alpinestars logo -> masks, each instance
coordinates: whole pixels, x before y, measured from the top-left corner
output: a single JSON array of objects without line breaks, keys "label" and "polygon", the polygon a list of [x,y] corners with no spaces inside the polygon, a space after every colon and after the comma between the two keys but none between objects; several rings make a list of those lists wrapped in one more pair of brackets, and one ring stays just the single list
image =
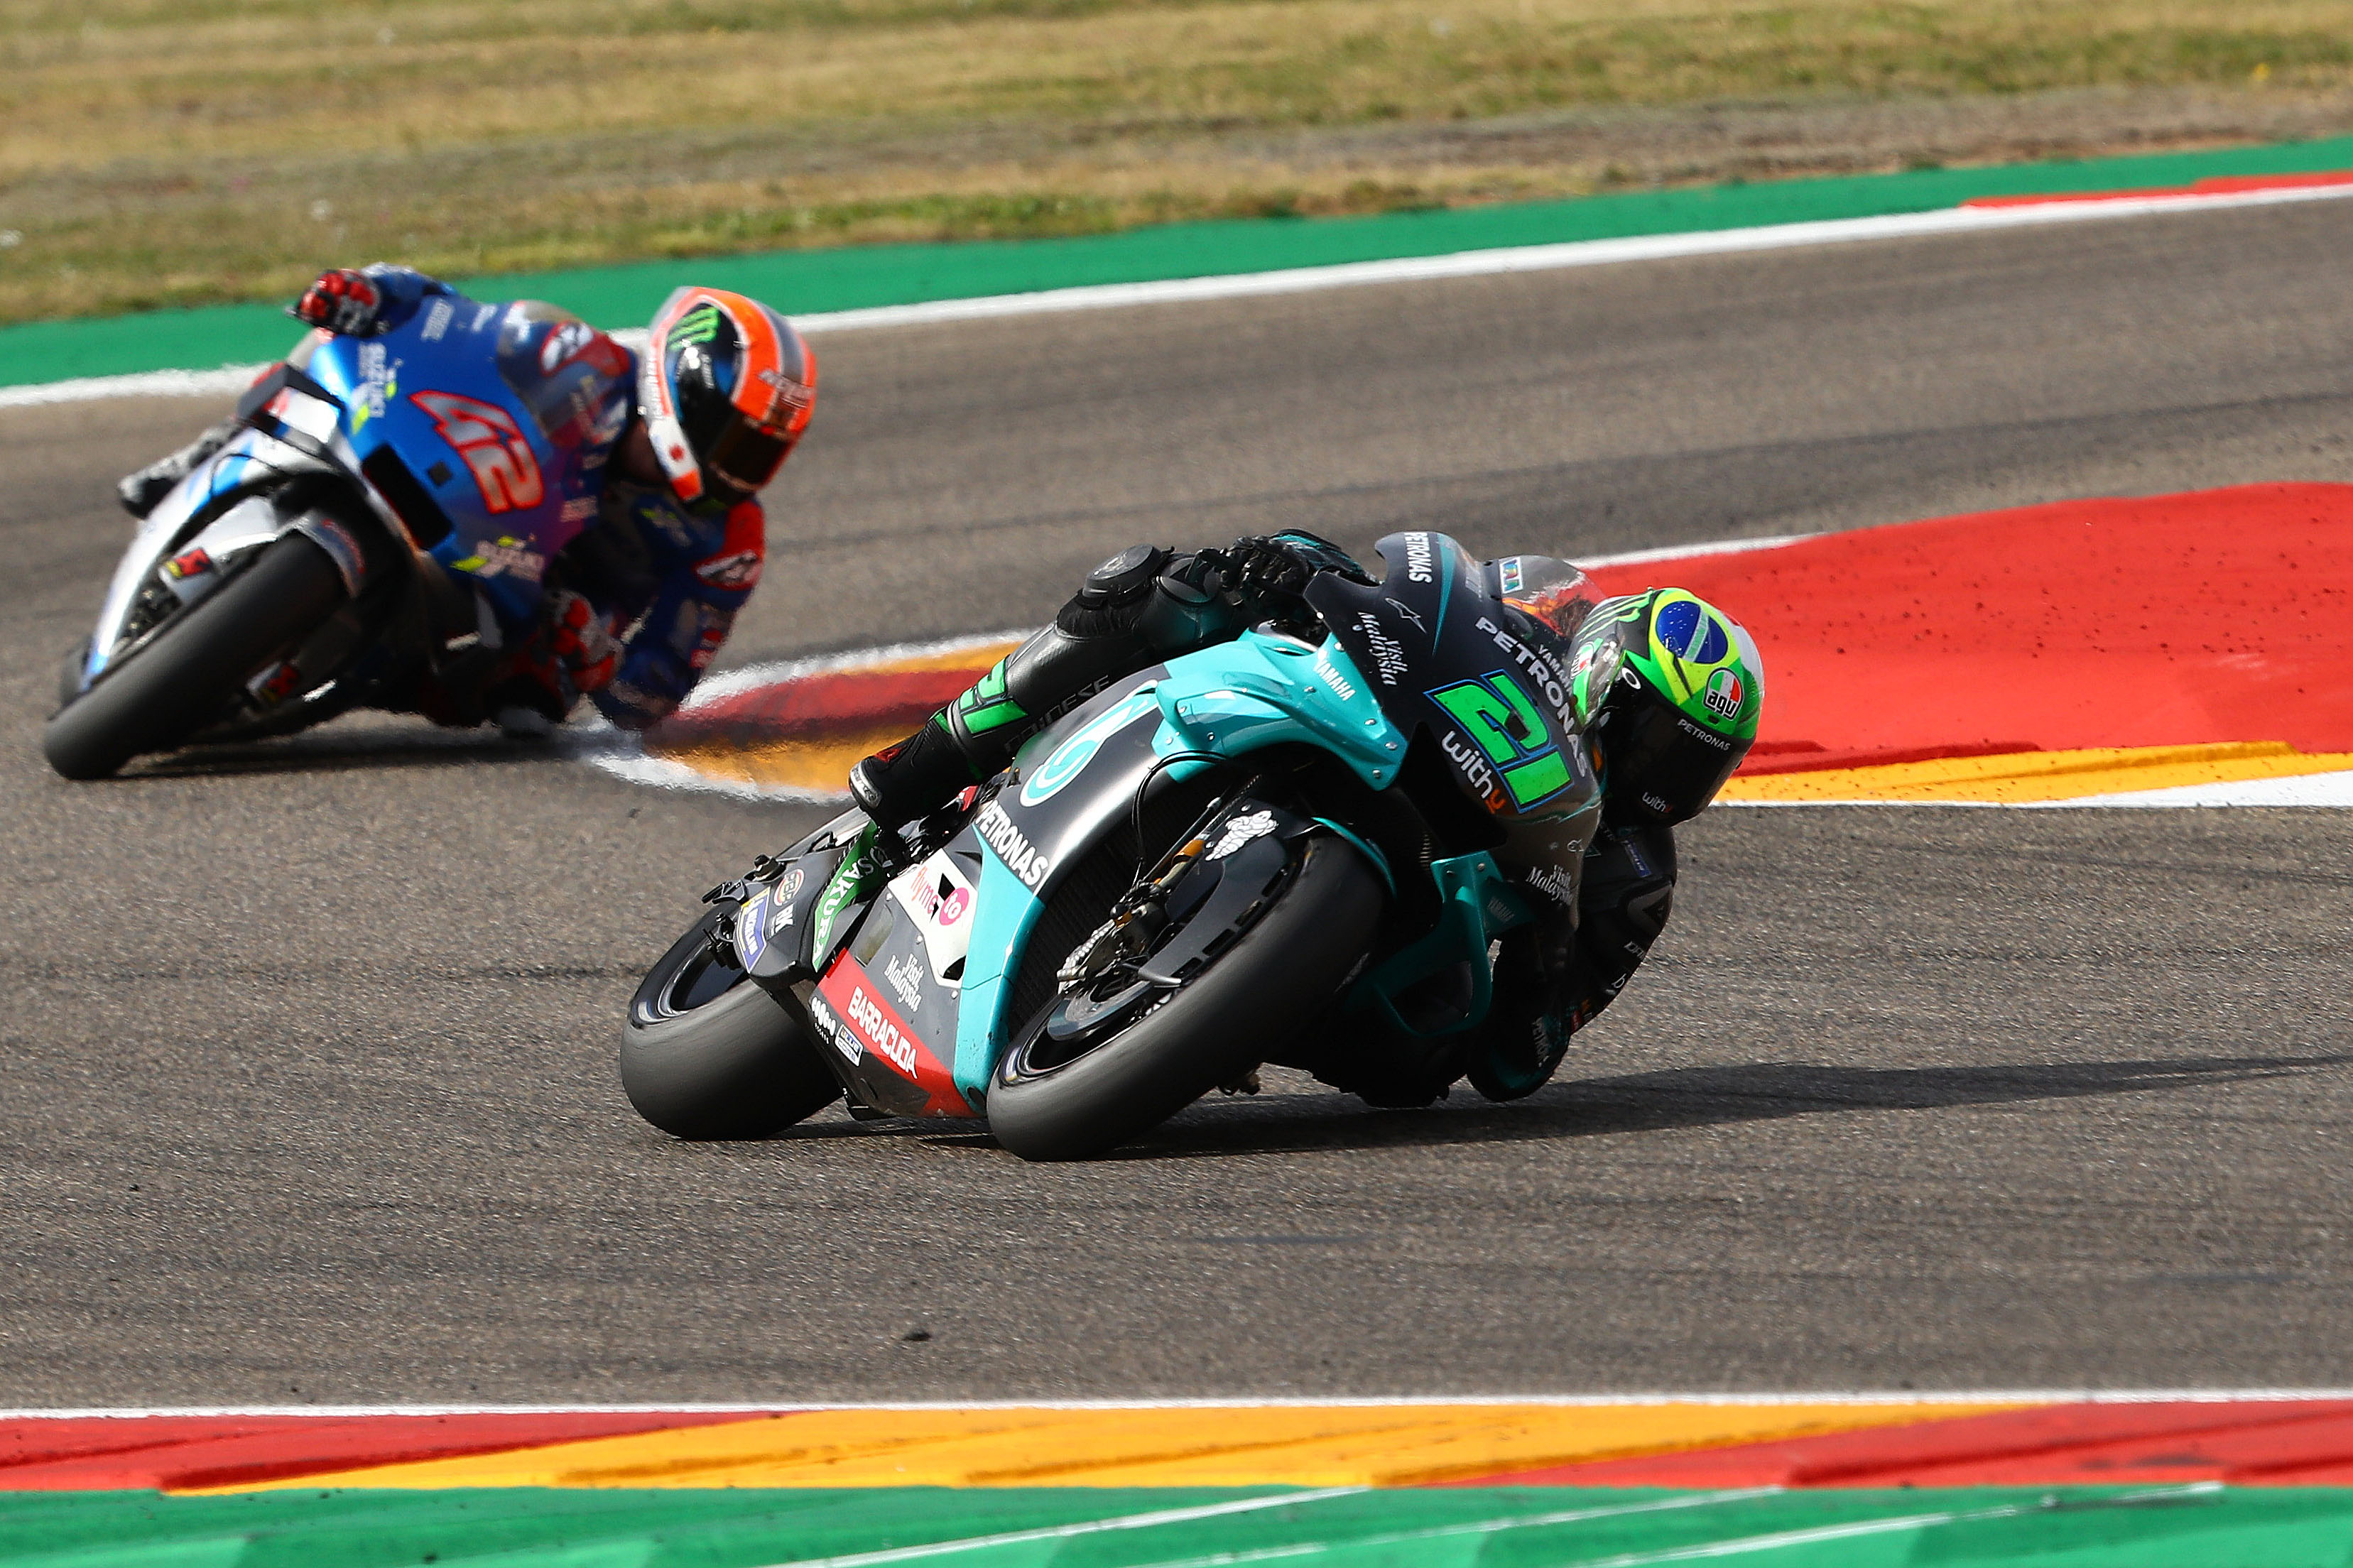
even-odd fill
[{"label": "alpinestars logo", "polygon": [[1037,889],[1043,883],[1051,863],[1032,847],[999,804],[993,800],[975,818],[974,828],[987,844],[1029,888]]},{"label": "alpinestars logo", "polygon": [[760,553],[749,551],[739,551],[712,557],[697,565],[694,573],[703,582],[725,590],[748,590],[758,584],[764,561]]}]

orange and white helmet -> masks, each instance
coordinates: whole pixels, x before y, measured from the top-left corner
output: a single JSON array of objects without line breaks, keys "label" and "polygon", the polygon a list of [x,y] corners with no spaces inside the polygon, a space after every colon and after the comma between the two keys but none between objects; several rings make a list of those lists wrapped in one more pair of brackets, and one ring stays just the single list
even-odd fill
[{"label": "orange and white helmet", "polygon": [[652,321],[648,347],[639,360],[638,400],[657,458],[681,500],[732,500],[753,494],[768,484],[806,428],[814,410],[818,374],[815,356],[794,329],[775,310],[742,294],[687,286],[674,290]]}]

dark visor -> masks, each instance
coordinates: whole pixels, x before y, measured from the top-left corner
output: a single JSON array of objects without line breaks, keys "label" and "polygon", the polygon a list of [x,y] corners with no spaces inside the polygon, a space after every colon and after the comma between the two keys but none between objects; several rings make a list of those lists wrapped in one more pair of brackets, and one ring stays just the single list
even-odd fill
[{"label": "dark visor", "polygon": [[773,479],[790,448],[790,442],[759,427],[735,413],[726,422],[702,459],[705,470],[731,487],[747,493],[757,492]]},{"label": "dark visor", "polygon": [[1736,742],[1706,730],[1653,694],[1650,700],[1621,705],[1592,740],[1601,754],[1605,785],[1612,818],[1672,825],[1697,816],[1712,800],[1740,763],[1744,750]]}]

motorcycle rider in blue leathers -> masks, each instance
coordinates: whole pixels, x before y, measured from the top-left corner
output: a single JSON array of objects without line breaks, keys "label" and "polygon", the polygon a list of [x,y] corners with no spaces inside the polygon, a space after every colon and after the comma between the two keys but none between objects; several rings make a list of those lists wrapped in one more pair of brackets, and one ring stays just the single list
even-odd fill
[{"label": "motorcycle rider in blue leathers", "polygon": [[[655,319],[647,350],[637,355],[566,311],[534,300],[482,307],[439,280],[408,268],[381,265],[324,272],[289,310],[315,330],[288,360],[299,369],[327,335],[375,336],[429,307],[506,311],[497,351],[501,373],[567,459],[598,475],[596,519],[549,563],[533,625],[509,629],[501,657],[462,689],[420,675],[380,693],[379,704],[461,727],[495,717],[512,730],[533,731],[564,720],[584,693],[617,726],[641,731],[670,713],[700,679],[762,574],[765,515],[757,498],[805,430],[815,403],[816,358],[777,313],[740,295],[703,288],[676,290]],[[140,518],[239,429],[232,419],[119,484],[122,505]]]},{"label": "motorcycle rider in blue leathers", "polygon": [[[1319,1077],[1378,1106],[1426,1105],[1463,1075],[1489,1100],[1517,1100],[1545,1084],[1564,1057],[1569,1038],[1611,1003],[1642,961],[1668,919],[1677,870],[1672,826],[1703,810],[1748,750],[1747,740],[1704,739],[1669,695],[1645,683],[1616,645],[1647,648],[1671,598],[1688,607],[1669,634],[1689,647],[1693,616],[1738,647],[1733,667],[1762,691],[1753,641],[1718,611],[1672,589],[1609,604],[1599,616],[1584,575],[1563,561],[1522,555],[1499,574],[1505,614],[1523,640],[1556,649],[1564,673],[1577,661],[1577,718],[1603,784],[1604,819],[1584,857],[1573,914],[1506,932],[1495,967],[1493,1003],[1484,1024],[1463,1033],[1426,1039],[1355,1020],[1304,1049]],[[1268,622],[1313,635],[1321,623],[1302,595],[1314,574],[1333,571],[1369,583],[1361,566],[1336,545],[1303,531],[1291,531],[1187,554],[1138,544],[1102,563],[1046,627],[904,740],[859,763],[848,780],[854,800],[886,831],[923,819],[1008,765],[1021,742],[1119,677]]]}]

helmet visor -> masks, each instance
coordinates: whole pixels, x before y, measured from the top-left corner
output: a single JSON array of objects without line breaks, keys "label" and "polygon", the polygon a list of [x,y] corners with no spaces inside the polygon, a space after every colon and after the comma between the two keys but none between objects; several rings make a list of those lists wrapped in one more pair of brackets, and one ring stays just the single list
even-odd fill
[{"label": "helmet visor", "polygon": [[791,441],[756,425],[738,413],[731,413],[701,458],[704,472],[724,485],[749,495],[762,489],[773,479],[791,448]]},{"label": "helmet visor", "polygon": [[1672,826],[1697,816],[1712,801],[1746,755],[1747,745],[1699,725],[1653,692],[1645,700],[1612,702],[1607,723],[1593,732],[1592,742],[1600,753],[1609,813],[1613,819]]}]

